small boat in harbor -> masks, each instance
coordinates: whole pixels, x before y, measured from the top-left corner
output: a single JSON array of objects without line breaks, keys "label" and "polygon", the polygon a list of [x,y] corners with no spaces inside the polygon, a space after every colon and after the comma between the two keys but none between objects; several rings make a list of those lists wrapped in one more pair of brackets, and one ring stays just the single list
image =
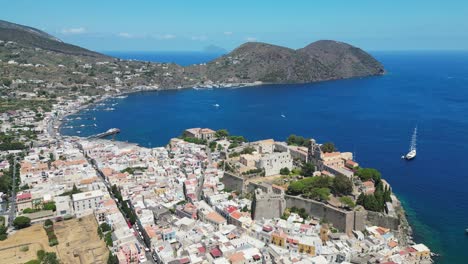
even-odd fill
[{"label": "small boat in harbor", "polygon": [[417,127],[415,127],[412,137],[409,151],[406,155],[402,156],[402,158],[407,160],[411,160],[415,158],[417,153],[416,149],[417,131]]},{"label": "small boat in harbor", "polygon": [[216,107],[220,107],[220,105],[219,104],[215,104],[212,106]]},{"label": "small boat in harbor", "polygon": [[287,117],[283,114],[281,114],[282,119],[283,118],[285,118]]},{"label": "small boat in harbor", "polygon": [[465,234],[467,234],[468,236],[468,228],[466,229],[465,230]]},{"label": "small boat in harbor", "polygon": [[120,96],[114,97],[118,99],[124,99],[128,97],[126,95],[122,95]]},{"label": "small boat in harbor", "polygon": [[102,110],[106,111],[113,111],[116,109],[109,107]]}]

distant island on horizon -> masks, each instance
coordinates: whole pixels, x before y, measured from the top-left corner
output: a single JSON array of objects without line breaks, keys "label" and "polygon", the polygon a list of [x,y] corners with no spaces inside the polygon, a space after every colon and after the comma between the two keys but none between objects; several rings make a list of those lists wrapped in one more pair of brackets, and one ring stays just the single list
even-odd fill
[{"label": "distant island on horizon", "polygon": [[[118,59],[66,43],[51,35],[37,29],[0,20],[0,59],[5,69],[1,82],[6,87],[28,91],[42,84],[48,89],[62,95],[68,92],[78,91],[89,95],[102,94],[103,87],[112,86],[121,91],[130,91],[135,87],[150,87],[147,89],[177,89],[191,87],[226,87],[270,83],[304,83],[380,75],[385,73],[384,67],[373,57],[359,48],[341,42],[329,40],[321,40],[297,50],[260,42],[248,42],[228,53],[207,63],[186,66],[182,66],[172,63],[151,63],[139,61]],[[220,48],[212,46],[210,50],[216,48],[219,53]]]}]

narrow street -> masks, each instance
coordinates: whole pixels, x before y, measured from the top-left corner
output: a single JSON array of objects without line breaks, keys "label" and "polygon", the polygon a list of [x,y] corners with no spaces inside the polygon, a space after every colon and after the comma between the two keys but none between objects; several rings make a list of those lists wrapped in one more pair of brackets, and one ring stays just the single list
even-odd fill
[{"label": "narrow street", "polygon": [[17,158],[15,154],[14,159],[13,169],[12,182],[12,188],[9,206],[9,225],[12,226],[16,211],[16,174],[17,174],[16,170]]},{"label": "narrow street", "polygon": [[[111,189],[111,185],[107,182],[104,176],[104,175],[98,167],[96,163],[87,155],[85,155],[86,158],[89,164],[95,169],[96,173],[103,181],[107,188],[108,192],[113,200],[116,200],[116,198],[113,194]],[[134,224],[132,229],[134,230],[136,234],[135,236],[140,245],[142,251],[144,251],[147,259],[147,261],[143,263],[155,263],[152,256],[151,252],[146,252],[145,248],[147,248],[146,244],[144,242],[138,234],[139,234],[135,227],[138,225]],[[116,202],[121,213],[124,217],[125,217],[121,204],[117,201]],[[85,151],[78,145],[75,146],[82,151]]]}]

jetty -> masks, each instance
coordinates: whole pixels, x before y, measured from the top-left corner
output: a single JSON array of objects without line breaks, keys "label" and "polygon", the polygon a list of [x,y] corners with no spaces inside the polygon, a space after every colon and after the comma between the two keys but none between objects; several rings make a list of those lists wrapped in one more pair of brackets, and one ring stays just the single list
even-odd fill
[{"label": "jetty", "polygon": [[105,132],[94,135],[87,137],[87,139],[100,138],[106,137],[107,136],[114,135],[120,133],[120,129],[116,128],[112,128],[110,129]]}]

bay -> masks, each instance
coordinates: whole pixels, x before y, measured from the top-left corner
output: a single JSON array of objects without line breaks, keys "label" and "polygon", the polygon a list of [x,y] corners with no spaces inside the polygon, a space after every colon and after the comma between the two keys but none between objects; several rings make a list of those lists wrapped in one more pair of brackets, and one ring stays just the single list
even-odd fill
[{"label": "bay", "polygon": [[[313,137],[319,142],[333,141],[340,150],[353,152],[361,166],[377,168],[389,182],[404,204],[414,231],[415,241],[424,243],[442,256],[436,259],[436,263],[464,263],[468,257],[468,236],[464,234],[468,225],[468,164],[465,157],[468,152],[468,52],[421,52],[373,52],[374,56],[383,63],[388,72],[383,76],[307,84],[284,84],[232,89],[162,91],[131,94],[125,99],[111,99],[95,111],[93,107],[74,115],[82,119],[68,121],[61,129],[62,134],[85,136],[102,132],[114,126],[122,130],[116,139],[137,143],[143,146],[153,147],[166,145],[170,138],[180,135],[186,128],[194,127],[227,128],[232,134],[243,135],[250,140],[269,138],[284,140],[291,134]],[[147,60],[179,62],[183,64],[203,63],[214,58],[210,55],[202,56],[198,54],[187,59],[187,53],[174,53],[169,56],[155,53],[147,56]],[[415,160],[408,162],[400,158],[409,148],[411,133],[418,126],[418,155]],[[102,111],[113,104],[114,111]],[[133,58],[131,53],[121,58]]]}]

